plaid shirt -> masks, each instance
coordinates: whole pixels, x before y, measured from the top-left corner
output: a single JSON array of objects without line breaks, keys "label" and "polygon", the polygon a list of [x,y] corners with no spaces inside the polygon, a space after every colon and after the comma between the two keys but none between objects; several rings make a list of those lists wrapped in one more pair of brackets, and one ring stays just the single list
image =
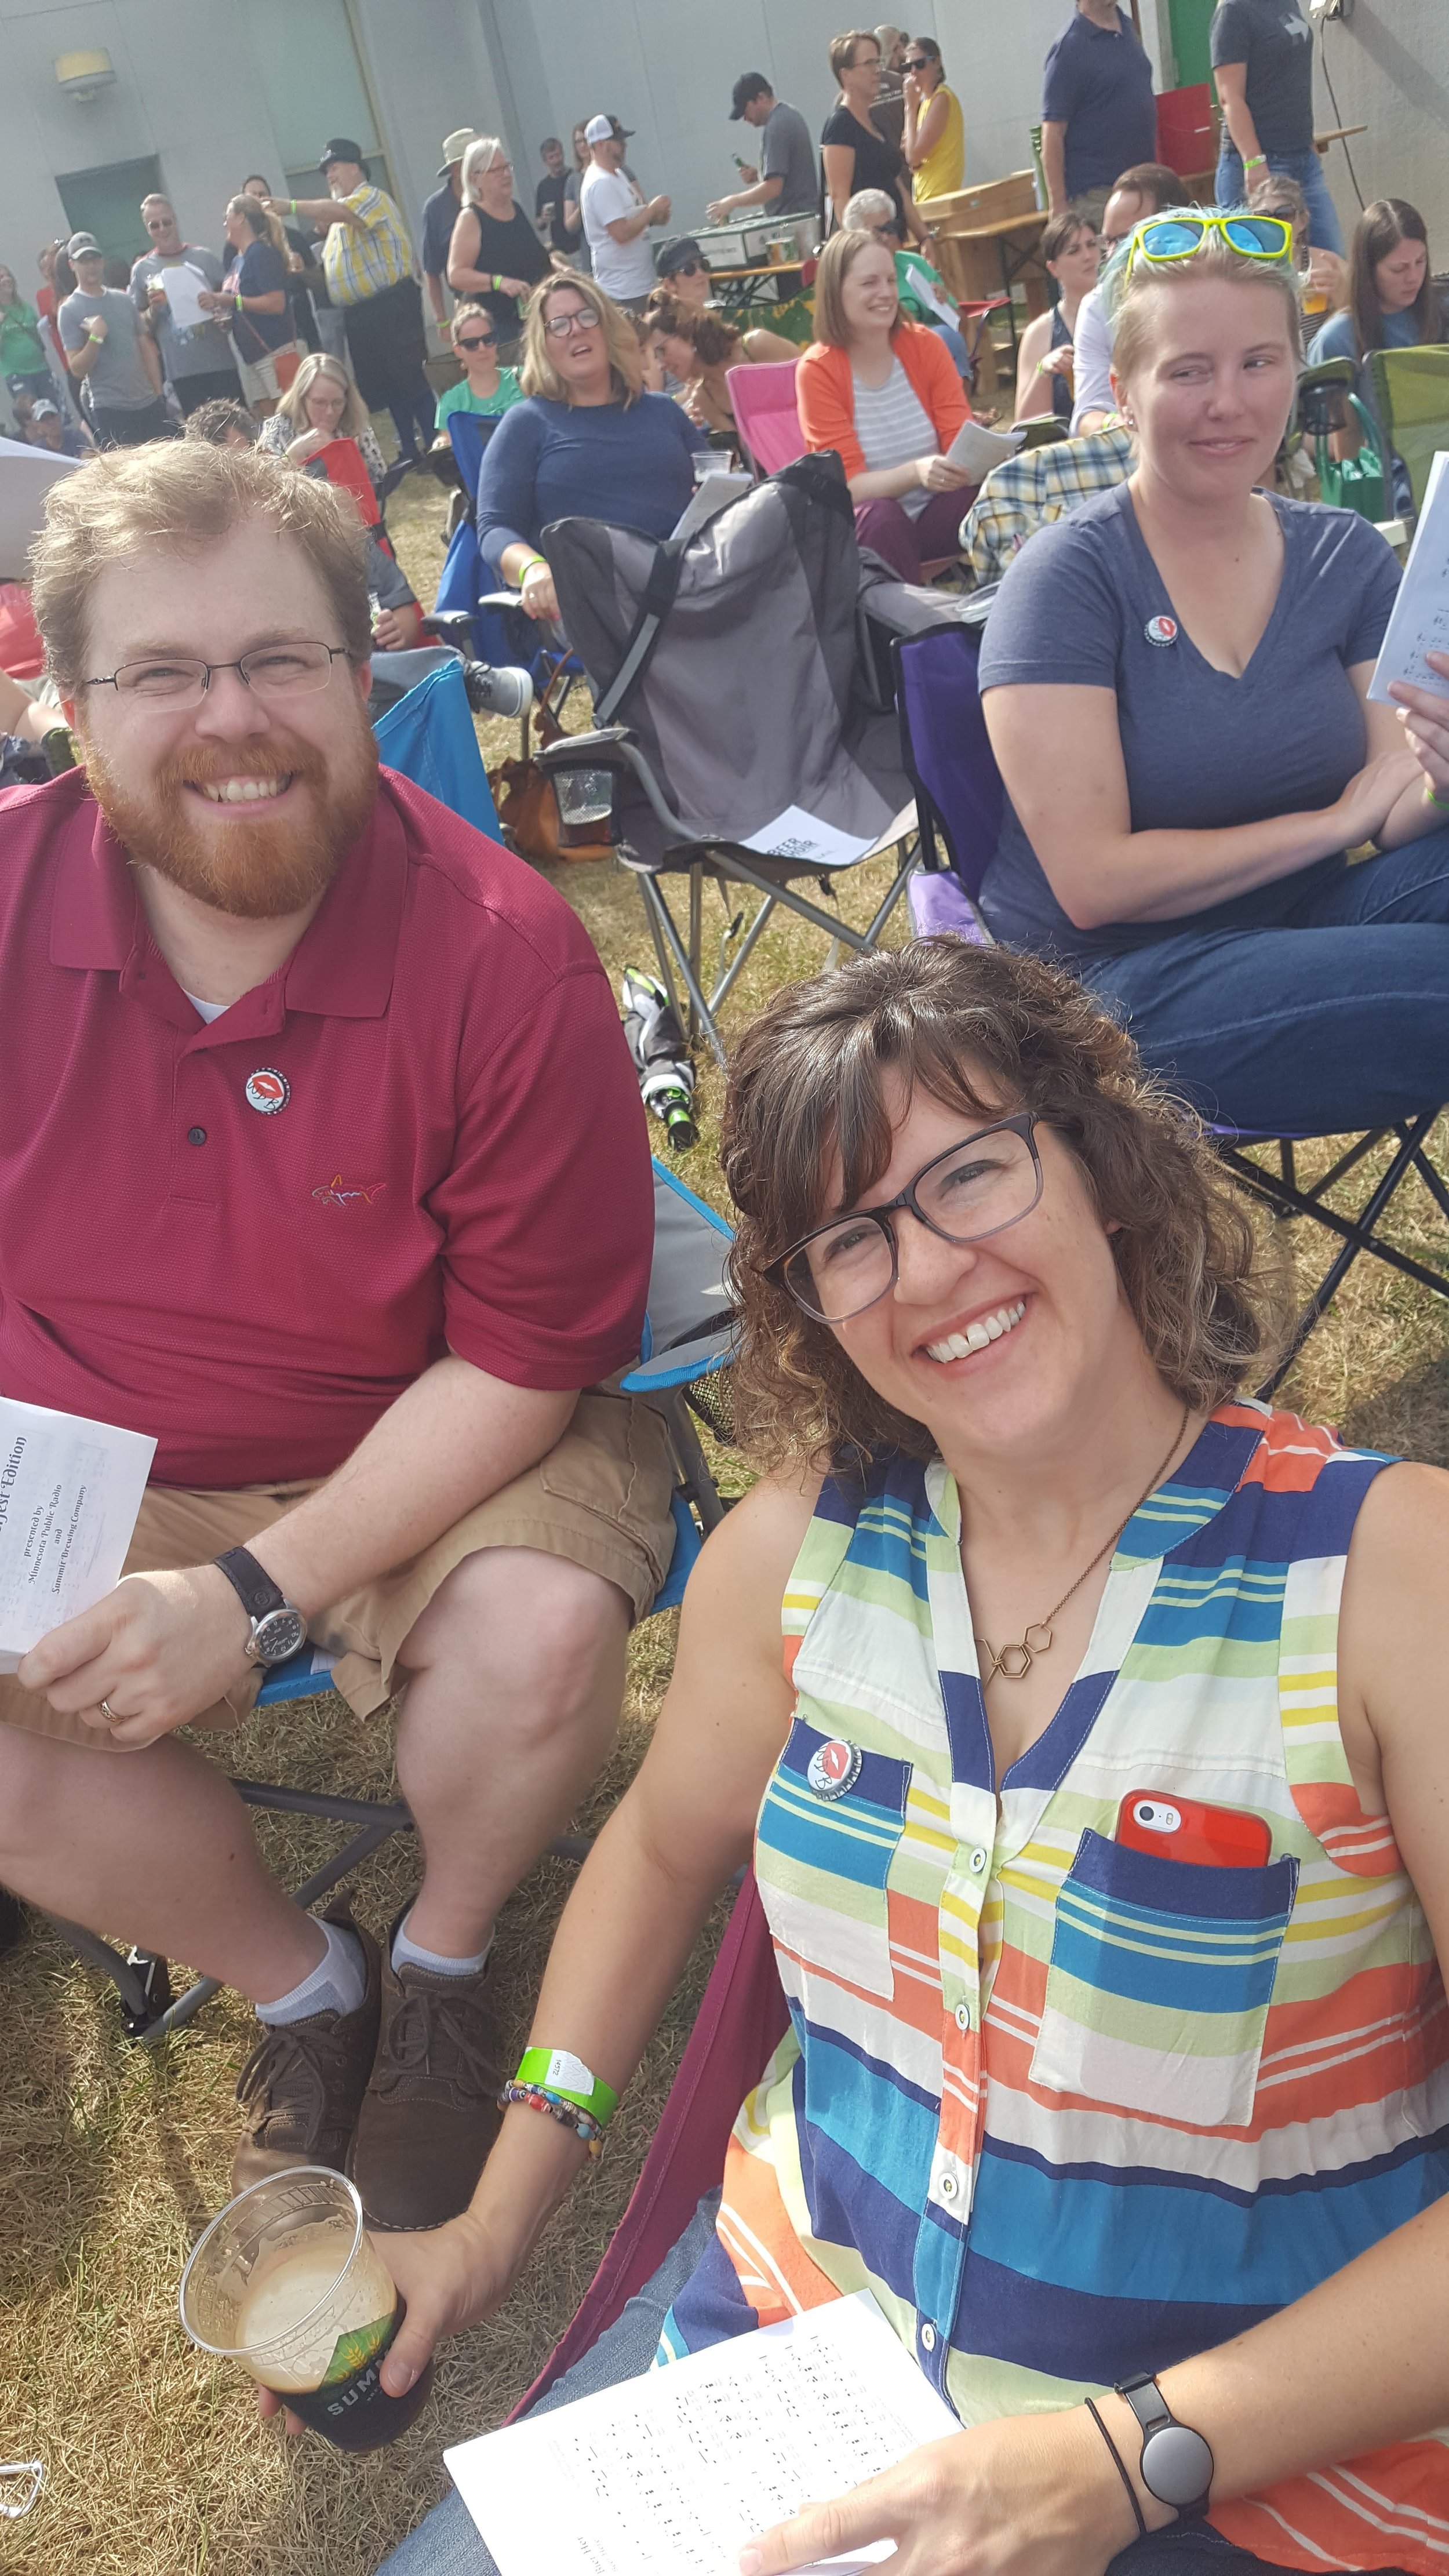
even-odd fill
[{"label": "plaid shirt", "polygon": [[1065,516],[1084,499],[1125,481],[1131,469],[1133,444],[1130,431],[1119,425],[1022,453],[1003,462],[988,474],[962,528],[962,547],[978,587],[999,580],[1023,543],[1036,529]]},{"label": "plaid shirt", "polygon": [[360,225],[341,221],[329,226],[322,249],[322,265],[330,301],[337,307],[355,306],[394,287],[413,271],[412,246],[397,204],[382,190],[365,183],[337,202],[351,207],[362,219]]}]

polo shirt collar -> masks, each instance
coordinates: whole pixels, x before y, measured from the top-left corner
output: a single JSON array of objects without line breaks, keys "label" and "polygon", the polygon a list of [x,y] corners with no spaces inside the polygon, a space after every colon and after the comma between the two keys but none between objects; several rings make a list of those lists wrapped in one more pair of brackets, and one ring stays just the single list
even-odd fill
[{"label": "polo shirt collar", "polygon": [[[407,847],[402,819],[385,785],[380,783],[372,818],[334,880],[296,949],[281,969],[200,1034],[259,1035],[280,1029],[286,1010],[359,1019],[382,1017],[389,1005],[407,877]],[[117,972],[127,993],[145,981],[150,1004],[185,1025],[192,1010],[152,941],[125,850],[88,796],[70,821],[58,855],[51,927],[50,960],[56,966]]]}]

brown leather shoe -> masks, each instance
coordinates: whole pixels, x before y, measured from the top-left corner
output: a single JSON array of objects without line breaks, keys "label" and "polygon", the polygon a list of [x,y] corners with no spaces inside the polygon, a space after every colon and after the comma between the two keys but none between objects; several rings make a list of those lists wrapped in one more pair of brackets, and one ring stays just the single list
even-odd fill
[{"label": "brown leather shoe", "polygon": [[370,2223],[381,2230],[431,2229],[466,2209],[502,2119],[496,2099],[502,2080],[495,2018],[484,1998],[489,1968],[467,1977],[442,1976],[411,1963],[393,1971],[390,1940],[383,1958],[381,2025],[373,2071],[359,2115],[350,2168]]},{"label": "brown leather shoe", "polygon": [[298,2164],[321,2164],[343,2171],[376,2049],[380,2012],[380,1950],[372,1935],[354,1922],[346,1900],[328,1909],[322,1920],[354,1932],[365,1952],[367,1980],[363,2001],[350,2015],[327,2011],[292,2023],[263,2029],[237,2083],[237,2099],[248,2111],[247,2128],[234,2156],[231,2185],[234,2195],[266,2175]]}]

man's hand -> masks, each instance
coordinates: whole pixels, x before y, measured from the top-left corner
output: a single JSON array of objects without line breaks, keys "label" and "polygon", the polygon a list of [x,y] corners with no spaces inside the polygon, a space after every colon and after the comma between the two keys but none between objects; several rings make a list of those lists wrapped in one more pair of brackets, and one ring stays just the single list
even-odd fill
[{"label": "man's hand", "polygon": [[712,226],[723,223],[734,210],[738,200],[731,194],[709,204],[706,209],[706,219],[708,224]]},{"label": "man's hand", "polygon": [[660,194],[650,200],[647,209],[650,225],[662,225],[669,223],[671,212],[671,199],[666,195]]},{"label": "man's hand", "polygon": [[[206,1565],[181,1570],[139,1573],[125,1577],[101,1603],[46,1635],[23,1659],[16,1675],[22,1687],[42,1695],[60,1713],[77,1714],[121,1749],[143,1749],[211,1706],[248,1674],[249,1621],[235,1591],[216,1566]],[[109,1721],[99,1711],[104,1699],[112,1712]]]},{"label": "man's hand", "polygon": [[103,316],[93,316],[87,321],[86,328],[88,336],[94,341],[104,341],[108,336],[108,325]]},{"label": "man's hand", "polygon": [[373,622],[373,644],[382,651],[399,651],[408,649],[413,640],[411,621],[405,621],[395,609],[383,607],[376,612]]},{"label": "man's hand", "polygon": [[[440,2341],[463,2331],[492,2313],[512,2289],[516,2271],[493,2241],[484,2222],[467,2213],[430,2232],[374,2235],[370,2242],[400,2290],[407,2314],[383,2363],[381,2377],[385,2394],[399,2399],[412,2388]],[[258,2389],[258,2410],[264,2418],[285,2411],[285,2400],[268,2389]],[[286,2430],[293,2435],[305,2430],[299,2418],[288,2412]]]},{"label": "man's hand", "polygon": [[497,291],[519,301],[527,301],[531,291],[528,282],[517,278],[499,275]]}]

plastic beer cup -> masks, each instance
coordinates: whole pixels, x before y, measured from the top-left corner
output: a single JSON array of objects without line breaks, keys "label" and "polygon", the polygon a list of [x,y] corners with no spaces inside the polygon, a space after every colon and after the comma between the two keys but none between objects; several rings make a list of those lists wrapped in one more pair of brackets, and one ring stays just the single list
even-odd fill
[{"label": "plastic beer cup", "polygon": [[431,2362],[403,2399],[391,2398],[381,2387],[381,2365],[402,2320],[403,2302],[366,2232],[362,2203],[352,2183],[328,2168],[301,2166],[262,2178],[226,2206],[198,2240],[183,2273],[179,2299],[182,2326],[199,2349],[238,2362],[308,2425],[345,2450],[365,2451],[384,2445],[412,2425],[431,2389]]}]

